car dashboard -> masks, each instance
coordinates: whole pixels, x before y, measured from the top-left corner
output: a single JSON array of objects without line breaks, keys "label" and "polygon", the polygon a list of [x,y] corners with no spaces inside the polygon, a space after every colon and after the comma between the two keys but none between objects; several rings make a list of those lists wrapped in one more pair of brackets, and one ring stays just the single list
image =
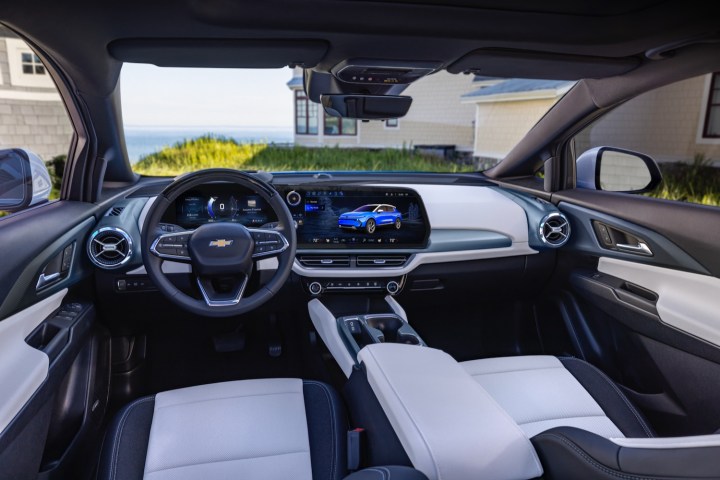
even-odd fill
[{"label": "car dashboard", "polygon": [[[438,284],[422,276],[423,268],[444,266],[449,275],[457,266],[483,260],[529,258],[562,246],[569,236],[569,225],[557,208],[548,202],[481,181],[474,184],[448,184],[445,180],[410,182],[393,174],[361,181],[345,177],[317,179],[317,175],[295,175],[289,178],[277,175],[271,183],[292,214],[297,234],[297,248],[292,280],[301,285],[304,294],[314,296],[336,293],[361,292],[397,295],[406,290],[438,289]],[[98,269],[104,272],[96,280],[105,283],[100,288],[120,294],[136,291],[153,291],[153,286],[145,271],[139,251],[141,230],[149,208],[167,182],[156,182],[153,186],[136,189],[114,205],[99,221],[88,247],[88,253]],[[160,228],[163,234],[191,230],[208,223],[231,222],[258,229],[273,229],[278,223],[272,208],[255,192],[230,183],[207,183],[187,192],[169,206],[163,216]],[[109,261],[94,258],[93,246],[104,241],[116,242],[118,235],[127,237],[127,243],[137,246],[123,258],[117,256]],[[192,270],[189,264],[166,260],[162,266],[165,273],[187,274]],[[526,271],[535,263],[511,261],[497,268]],[[278,262],[272,258],[258,261],[257,272],[272,272]]]}]

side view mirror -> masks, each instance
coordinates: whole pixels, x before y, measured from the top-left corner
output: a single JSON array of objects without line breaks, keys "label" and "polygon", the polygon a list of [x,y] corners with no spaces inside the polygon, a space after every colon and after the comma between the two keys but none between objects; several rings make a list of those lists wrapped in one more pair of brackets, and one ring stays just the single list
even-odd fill
[{"label": "side view mirror", "polygon": [[0,210],[14,212],[48,201],[52,186],[51,177],[44,162],[36,155],[29,151],[21,149],[6,149],[0,151]]},{"label": "side view mirror", "polygon": [[662,176],[658,166],[652,158],[644,154],[619,148],[603,146],[591,149],[581,154],[577,160],[577,187],[581,188],[626,193],[642,193],[650,191],[657,187],[662,180]]},{"label": "side view mirror", "polygon": [[320,99],[326,113],[331,116],[367,120],[398,118],[405,116],[410,108],[413,98],[406,96],[380,95],[363,95],[355,94],[351,95],[337,94],[330,95],[321,95]]}]

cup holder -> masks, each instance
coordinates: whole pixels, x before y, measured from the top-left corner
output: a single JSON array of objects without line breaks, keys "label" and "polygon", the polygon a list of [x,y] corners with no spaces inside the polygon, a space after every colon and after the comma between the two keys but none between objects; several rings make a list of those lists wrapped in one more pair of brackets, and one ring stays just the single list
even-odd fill
[{"label": "cup holder", "polygon": [[368,316],[366,319],[366,323],[368,327],[373,328],[382,332],[384,338],[380,341],[387,343],[406,343],[399,340],[399,337],[408,336],[407,334],[402,334],[398,335],[398,331],[406,324],[401,319],[395,316]]},{"label": "cup holder", "polygon": [[343,341],[352,354],[356,355],[361,349],[367,345],[381,343],[392,343],[421,346],[426,346],[419,334],[403,319],[393,314],[372,314],[368,315],[356,315],[337,318],[339,332]]}]

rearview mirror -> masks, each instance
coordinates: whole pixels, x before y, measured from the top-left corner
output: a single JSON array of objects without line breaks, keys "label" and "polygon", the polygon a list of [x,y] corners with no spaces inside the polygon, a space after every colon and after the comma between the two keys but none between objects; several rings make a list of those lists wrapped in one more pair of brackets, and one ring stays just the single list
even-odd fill
[{"label": "rearview mirror", "polygon": [[585,152],[577,158],[577,186],[581,188],[626,193],[643,193],[653,190],[660,182],[662,178],[659,167],[652,158],[644,154],[613,147],[596,147]]},{"label": "rearview mirror", "polygon": [[320,99],[326,113],[331,116],[367,120],[385,119],[402,117],[406,115],[412,103],[412,98],[407,96],[371,95],[349,95],[334,94],[330,95],[321,95]]},{"label": "rearview mirror", "polygon": [[0,150],[0,211],[15,212],[31,206],[39,204],[48,200],[52,186],[50,175],[43,161],[34,153],[21,149]]}]

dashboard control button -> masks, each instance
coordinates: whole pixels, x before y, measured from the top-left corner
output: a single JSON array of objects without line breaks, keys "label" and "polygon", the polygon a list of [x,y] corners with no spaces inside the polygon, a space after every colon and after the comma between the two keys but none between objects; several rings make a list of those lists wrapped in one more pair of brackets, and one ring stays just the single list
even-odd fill
[{"label": "dashboard control button", "polygon": [[400,285],[395,281],[389,281],[386,286],[386,291],[392,295],[396,294],[399,290],[400,289]]},{"label": "dashboard control button", "polygon": [[320,283],[318,282],[312,282],[308,287],[309,290],[311,294],[315,295],[319,295],[322,291],[322,287]]},{"label": "dashboard control button", "polygon": [[298,206],[302,200],[302,199],[301,195],[297,192],[296,191],[292,191],[287,194],[286,198],[287,202],[290,206]]}]

